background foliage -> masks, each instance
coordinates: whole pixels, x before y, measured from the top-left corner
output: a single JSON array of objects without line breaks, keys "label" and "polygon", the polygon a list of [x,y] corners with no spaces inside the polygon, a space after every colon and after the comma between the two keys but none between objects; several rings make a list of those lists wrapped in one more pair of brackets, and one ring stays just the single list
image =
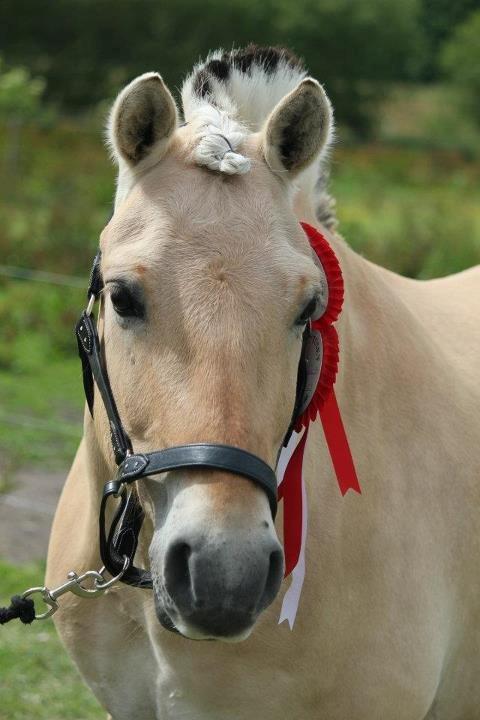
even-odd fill
[{"label": "background foliage", "polygon": [[470,15],[460,24],[455,28],[450,38],[443,48],[442,53],[443,66],[448,76],[462,92],[463,96],[466,101],[466,107],[471,110],[478,124],[480,125],[480,8]]},{"label": "background foliage", "polygon": [[402,80],[435,80],[440,76],[439,53],[457,27],[478,7],[478,0],[404,0],[370,0],[363,2],[352,0],[231,0],[227,3],[216,0],[119,0],[41,0],[3,0],[0,6],[0,47],[9,63],[25,65],[48,82],[46,96],[65,111],[85,109],[111,96],[122,82],[148,69],[159,69],[172,87],[178,87],[186,69],[213,48],[239,46],[254,40],[263,44],[287,45],[308,61],[311,72],[326,84],[341,122],[347,122],[359,132],[365,132],[373,118],[373,106],[386,92],[390,83]]}]

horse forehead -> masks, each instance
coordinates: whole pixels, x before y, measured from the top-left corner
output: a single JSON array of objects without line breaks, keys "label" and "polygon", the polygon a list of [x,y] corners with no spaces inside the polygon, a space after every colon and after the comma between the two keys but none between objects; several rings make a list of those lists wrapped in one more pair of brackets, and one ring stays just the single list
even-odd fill
[{"label": "horse forehead", "polygon": [[126,206],[132,211],[147,215],[160,204],[177,221],[190,216],[201,222],[220,215],[231,216],[248,213],[259,220],[266,214],[271,214],[275,206],[281,205],[286,198],[281,186],[274,178],[264,162],[257,161],[253,162],[252,169],[244,175],[228,175],[206,169],[197,165],[190,159],[191,151],[187,152],[183,145],[175,143],[173,148],[165,158],[137,180]]},{"label": "horse forehead", "polygon": [[180,188],[177,194],[171,186],[163,193],[157,185],[155,194],[148,194],[142,186],[136,189],[123,208],[114,216],[102,241],[109,264],[119,265],[123,263],[130,265],[138,261],[149,266],[155,265],[159,260],[169,265],[183,263],[187,258],[192,263],[215,260],[217,265],[219,259],[243,267],[250,265],[257,267],[271,263],[272,258],[289,252],[290,246],[289,237],[280,216],[276,216],[266,202],[254,194],[247,204],[240,203],[237,193],[231,191],[215,193],[215,189],[207,186],[204,196],[195,188]]},{"label": "horse forehead", "polygon": [[106,262],[121,270],[123,265],[126,270],[141,266],[154,271],[160,265],[165,269],[169,267],[177,271],[183,268],[190,273],[215,259],[214,267],[220,269],[219,258],[240,273],[238,279],[251,268],[251,282],[263,272],[271,277],[289,274],[289,268],[298,264],[298,254],[308,254],[308,248],[298,238],[299,227],[289,209],[288,202],[284,192],[263,163],[255,161],[250,172],[242,176],[227,177],[193,165],[177,154],[173,153],[137,181],[129,196],[116,211],[104,240]]}]

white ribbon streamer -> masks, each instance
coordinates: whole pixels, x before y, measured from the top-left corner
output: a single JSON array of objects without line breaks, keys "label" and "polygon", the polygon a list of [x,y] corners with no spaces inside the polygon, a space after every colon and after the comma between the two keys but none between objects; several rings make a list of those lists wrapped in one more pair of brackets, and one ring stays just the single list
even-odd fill
[{"label": "white ribbon streamer", "polygon": [[[305,558],[307,527],[307,497],[302,465],[302,476],[301,480],[302,494],[302,524],[301,547],[298,562],[291,574],[291,584],[284,596],[280,615],[279,624],[287,620],[291,631],[292,631],[298,610],[303,585],[305,577]],[[282,481],[291,458],[305,431],[304,427],[300,433],[294,431],[286,447],[282,449],[277,467],[277,485],[280,485]]]}]

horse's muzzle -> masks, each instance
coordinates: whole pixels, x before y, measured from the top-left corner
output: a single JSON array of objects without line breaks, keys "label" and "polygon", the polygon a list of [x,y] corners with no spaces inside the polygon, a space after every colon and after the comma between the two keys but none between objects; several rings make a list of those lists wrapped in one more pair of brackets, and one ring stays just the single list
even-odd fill
[{"label": "horse's muzzle", "polygon": [[177,629],[181,634],[193,639],[218,639],[233,640],[247,637],[261,612],[272,603],[279,590],[284,570],[283,552],[277,539],[263,525],[257,533],[253,531],[243,538],[235,537],[235,533],[222,536],[204,538],[192,536],[179,537],[169,543],[165,553],[161,577],[154,585],[157,614],[161,623],[169,629]]}]

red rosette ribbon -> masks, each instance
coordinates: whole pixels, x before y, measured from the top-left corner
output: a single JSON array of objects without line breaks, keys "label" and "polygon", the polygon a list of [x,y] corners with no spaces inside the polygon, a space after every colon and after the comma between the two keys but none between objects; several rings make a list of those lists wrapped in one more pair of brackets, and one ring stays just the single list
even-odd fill
[{"label": "red rosette ribbon", "polygon": [[339,261],[326,238],[314,226],[301,222],[302,226],[326,276],[328,291],[327,305],[321,317],[311,322],[310,330],[320,332],[322,345],[321,369],[315,390],[307,406],[297,420],[292,438],[281,454],[277,471],[279,483],[278,491],[279,499],[283,499],[285,570],[285,578],[292,573],[292,582],[284,597],[280,621],[287,620],[292,629],[296,616],[305,574],[305,552],[307,521],[307,502],[303,471],[303,459],[310,423],[320,416],[329,452],[342,496],[350,489],[360,494],[360,487],[340,412],[333,388],[338,370],[339,354],[338,334],[333,324],[339,317],[344,302],[344,283]]}]

